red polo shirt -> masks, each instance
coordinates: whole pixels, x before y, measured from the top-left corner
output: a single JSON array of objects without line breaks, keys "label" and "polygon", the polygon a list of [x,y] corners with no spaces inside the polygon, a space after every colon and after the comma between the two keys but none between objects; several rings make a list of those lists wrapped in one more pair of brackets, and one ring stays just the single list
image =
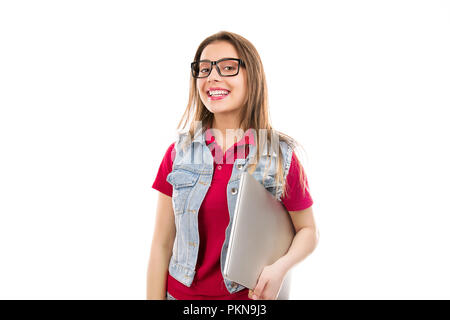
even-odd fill
[{"label": "red polo shirt", "polygon": [[[176,280],[168,274],[167,281],[167,291],[178,300],[249,300],[247,288],[231,295],[226,288],[220,268],[220,255],[225,236],[225,232],[229,222],[229,217],[226,190],[228,182],[231,176],[234,160],[238,158],[246,158],[249,151],[248,144],[256,145],[250,130],[245,133],[243,138],[227,150],[224,154],[221,148],[215,141],[209,130],[206,130],[205,141],[211,151],[214,161],[214,171],[211,184],[199,210],[198,217],[198,223],[200,239],[196,271],[192,284],[188,287]],[[309,193],[309,187],[303,194],[299,181],[299,170],[301,169],[304,175],[303,167],[300,167],[297,158],[293,152],[291,165],[287,178],[287,182],[289,189],[287,196],[282,198],[282,202],[288,211],[294,211],[306,209],[312,205],[313,201]],[[167,149],[152,187],[168,196],[172,196],[172,185],[166,181],[167,176],[172,170],[172,166],[175,155],[174,142]],[[309,186],[305,175],[306,186]]]}]

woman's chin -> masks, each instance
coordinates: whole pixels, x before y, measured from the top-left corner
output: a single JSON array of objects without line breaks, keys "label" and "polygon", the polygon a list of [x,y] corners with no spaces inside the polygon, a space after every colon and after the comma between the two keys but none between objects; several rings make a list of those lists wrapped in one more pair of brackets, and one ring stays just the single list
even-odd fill
[{"label": "woman's chin", "polygon": [[211,113],[215,114],[224,113],[228,113],[232,111],[235,111],[236,108],[226,107],[228,106],[221,106],[215,105],[213,106],[208,106],[207,108]]}]

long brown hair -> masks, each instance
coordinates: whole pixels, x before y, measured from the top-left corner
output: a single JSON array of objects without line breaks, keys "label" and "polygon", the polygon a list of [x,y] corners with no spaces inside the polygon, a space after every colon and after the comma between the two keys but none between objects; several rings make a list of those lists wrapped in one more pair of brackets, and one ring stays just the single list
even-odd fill
[{"label": "long brown hair", "polygon": [[[267,147],[272,151],[272,136],[276,135],[279,141],[285,141],[293,149],[293,153],[298,154],[299,148],[304,149],[295,139],[272,128],[269,113],[267,85],[263,66],[259,55],[256,49],[251,42],[238,34],[226,31],[221,31],[206,38],[200,43],[194,56],[194,61],[200,60],[201,54],[205,47],[215,41],[226,41],[233,45],[237,52],[239,57],[245,63],[242,67],[246,68],[247,74],[247,92],[244,104],[240,109],[239,119],[240,127],[244,132],[248,129],[253,128],[257,134],[260,129],[265,129],[267,133]],[[194,123],[200,121],[202,125],[202,133],[208,128],[212,128],[214,116],[205,106],[200,97],[196,83],[196,79],[191,74],[190,83],[189,99],[188,104],[176,129],[186,130],[186,125],[190,121],[189,134],[193,140],[195,132]],[[273,149],[278,156],[277,171],[274,179],[281,185],[283,197],[288,192],[284,178],[282,154],[279,144]],[[300,186],[302,186],[302,191],[305,192],[306,184],[306,178],[302,173],[300,159],[297,157],[300,166],[299,170],[300,174]],[[259,143],[256,143],[256,159],[255,165],[259,161],[260,156]],[[250,166],[248,171],[252,173],[256,165]]]}]

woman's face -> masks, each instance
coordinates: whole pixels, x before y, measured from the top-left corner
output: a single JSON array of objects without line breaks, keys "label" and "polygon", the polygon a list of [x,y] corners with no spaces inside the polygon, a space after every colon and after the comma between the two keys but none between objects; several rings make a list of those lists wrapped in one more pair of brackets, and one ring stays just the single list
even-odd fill
[{"label": "woman's face", "polygon": [[[247,91],[247,74],[246,69],[240,66],[238,75],[229,77],[222,77],[218,72],[215,65],[214,65],[209,76],[204,78],[196,79],[199,93],[201,100],[209,111],[214,114],[223,113],[227,113],[237,111],[244,103]],[[235,49],[228,41],[216,41],[205,47],[200,57],[200,61],[207,59],[212,61],[216,61],[223,58],[240,58]],[[228,95],[220,99],[216,99],[208,94],[210,88],[221,88],[229,91]]]}]

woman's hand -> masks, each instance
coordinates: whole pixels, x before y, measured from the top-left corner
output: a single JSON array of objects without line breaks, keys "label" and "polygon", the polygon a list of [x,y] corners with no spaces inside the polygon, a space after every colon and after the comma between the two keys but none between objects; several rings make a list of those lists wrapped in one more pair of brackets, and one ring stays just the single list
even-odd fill
[{"label": "woman's hand", "polygon": [[277,299],[284,278],[286,274],[283,270],[280,265],[275,263],[266,267],[265,266],[258,279],[257,284],[254,290],[249,289],[249,298],[256,300],[273,300]]}]

